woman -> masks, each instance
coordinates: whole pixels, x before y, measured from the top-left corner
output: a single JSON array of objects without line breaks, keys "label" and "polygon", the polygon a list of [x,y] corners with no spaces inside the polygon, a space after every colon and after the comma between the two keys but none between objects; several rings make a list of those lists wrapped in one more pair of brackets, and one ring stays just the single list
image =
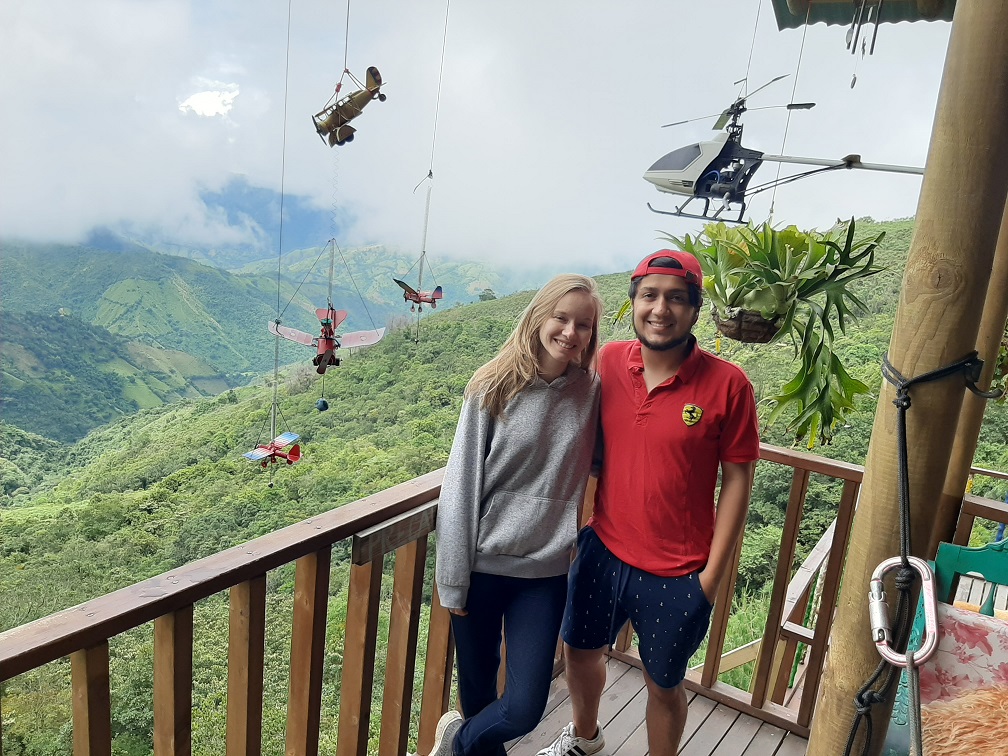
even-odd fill
[{"label": "woman", "polygon": [[[602,303],[593,279],[566,273],[551,280],[533,298],[496,357],[476,371],[465,390],[461,414],[445,474],[438,510],[436,580],[441,604],[450,610],[457,655],[459,696],[466,719],[453,710],[441,718],[431,756],[505,756],[504,742],[531,732],[540,719],[547,701],[556,645],[566,599],[567,574],[592,455],[598,408],[598,380],[593,371]],[[507,648],[507,679],[503,697],[497,696],[502,620]]]}]

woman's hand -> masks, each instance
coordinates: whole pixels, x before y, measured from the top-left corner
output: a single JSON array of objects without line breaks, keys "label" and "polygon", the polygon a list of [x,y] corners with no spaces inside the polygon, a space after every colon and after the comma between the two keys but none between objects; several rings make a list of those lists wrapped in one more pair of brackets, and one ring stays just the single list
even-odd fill
[{"label": "woman's hand", "polygon": [[458,608],[449,608],[448,611],[453,615],[462,617],[468,614],[467,610]]}]

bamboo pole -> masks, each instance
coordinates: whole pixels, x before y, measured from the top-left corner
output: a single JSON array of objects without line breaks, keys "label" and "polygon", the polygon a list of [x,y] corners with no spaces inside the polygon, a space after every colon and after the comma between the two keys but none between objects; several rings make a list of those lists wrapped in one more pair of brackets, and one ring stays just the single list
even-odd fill
[{"label": "bamboo pole", "polygon": [[[952,542],[970,469],[972,465],[982,421],[988,401],[970,392],[965,395],[943,490],[939,500],[927,553],[929,557],[933,558],[941,541]],[[985,364],[977,385],[983,390],[989,390],[1008,314],[1008,207],[1005,208],[997,242],[992,272],[980,325],[976,348]]]},{"label": "bamboo pole", "polygon": [[[1008,25],[1008,0],[958,0],[954,16],[923,183],[889,351],[890,362],[905,376],[913,377],[948,364],[973,351],[1008,185],[1008,152],[1004,135],[1008,116],[1008,47],[1002,38]],[[832,756],[843,751],[855,712],[851,700],[880,661],[871,638],[866,594],[871,573],[882,560],[898,554],[898,456],[896,430],[895,388],[883,381],[875,416],[860,502],[855,518],[820,699],[810,731],[809,756]],[[913,387],[908,422],[912,554],[924,556],[952,445],[951,435],[944,431],[957,423],[964,393],[962,379],[946,379]],[[886,704],[876,706],[873,753],[879,752],[892,697]]]}]

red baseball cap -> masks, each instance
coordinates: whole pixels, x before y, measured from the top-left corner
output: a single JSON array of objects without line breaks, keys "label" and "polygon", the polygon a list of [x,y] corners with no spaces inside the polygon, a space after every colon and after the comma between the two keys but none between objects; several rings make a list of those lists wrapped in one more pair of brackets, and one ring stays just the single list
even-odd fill
[{"label": "red baseball cap", "polygon": [[[648,255],[640,262],[631,276],[632,280],[651,274],[658,274],[682,277],[689,283],[695,284],[702,288],[703,284],[703,274],[698,259],[691,254],[684,252],[665,249]],[[677,261],[683,268],[677,268],[653,266],[651,262],[660,258],[670,258]]]}]

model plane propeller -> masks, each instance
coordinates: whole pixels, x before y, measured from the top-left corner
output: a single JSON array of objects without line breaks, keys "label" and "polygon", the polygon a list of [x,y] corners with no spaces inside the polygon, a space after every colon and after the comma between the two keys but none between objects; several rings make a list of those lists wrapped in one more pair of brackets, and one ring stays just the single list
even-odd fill
[{"label": "model plane propeller", "polygon": [[[320,137],[332,147],[353,141],[356,129],[349,125],[350,121],[359,116],[367,104],[374,99],[384,102],[387,96],[379,91],[383,81],[377,68],[371,65],[366,72],[366,84],[361,84],[348,70],[344,70],[361,88],[332,103],[332,98],[321,111],[313,116],[313,122]],[[341,84],[338,83],[334,97],[338,95]]]},{"label": "model plane propeller", "polygon": [[271,333],[292,342],[316,348],[316,354],[312,362],[319,374],[324,374],[327,368],[339,366],[341,359],[334,354],[342,345],[348,348],[368,346],[377,343],[384,336],[385,328],[366,331],[353,332],[341,335],[336,333],[336,329],[348,316],[346,310],[335,310],[331,304],[326,308],[316,308],[316,315],[319,319],[321,328],[318,336],[280,325],[278,321],[271,321],[268,326]]},{"label": "model plane propeller", "polygon": [[433,308],[437,308],[437,300],[443,299],[443,290],[439,284],[433,291],[428,292],[416,290],[401,280],[393,278],[394,282],[404,291],[404,301],[414,303],[411,307],[411,312],[416,310],[418,306],[422,312],[422,304],[428,304]]},{"label": "model plane propeller", "polygon": [[[291,465],[299,461],[301,457],[301,448],[296,442],[299,438],[298,434],[291,432],[286,432],[277,436],[268,444],[260,445],[255,449],[242,455],[246,458],[258,462],[265,468],[272,464],[282,460]],[[289,445],[290,449],[284,451]]]},{"label": "model plane propeller", "polygon": [[[922,175],[924,169],[909,166],[863,163],[860,155],[852,154],[839,159],[821,159],[767,154],[741,145],[743,127],[739,119],[746,110],[746,96],[741,96],[720,114],[713,128],[717,130],[726,129],[711,140],[688,145],[664,155],[644,173],[643,178],[662,192],[689,198],[672,211],[657,210],[648,203],[648,208],[657,213],[706,220],[720,220],[742,224],[748,198],[765,190],[816,174],[841,169],[856,169]],[[816,167],[811,170],[778,179],[750,188],[751,178],[763,162],[791,163]],[[790,110],[813,108],[815,103],[793,103],[783,106]],[[687,208],[696,199],[703,203],[701,212],[687,212]],[[676,126],[697,118],[663,125]],[[737,208],[737,217],[726,217]],[[780,75],[767,84],[784,78]],[[764,88],[767,83],[749,95]]]}]

